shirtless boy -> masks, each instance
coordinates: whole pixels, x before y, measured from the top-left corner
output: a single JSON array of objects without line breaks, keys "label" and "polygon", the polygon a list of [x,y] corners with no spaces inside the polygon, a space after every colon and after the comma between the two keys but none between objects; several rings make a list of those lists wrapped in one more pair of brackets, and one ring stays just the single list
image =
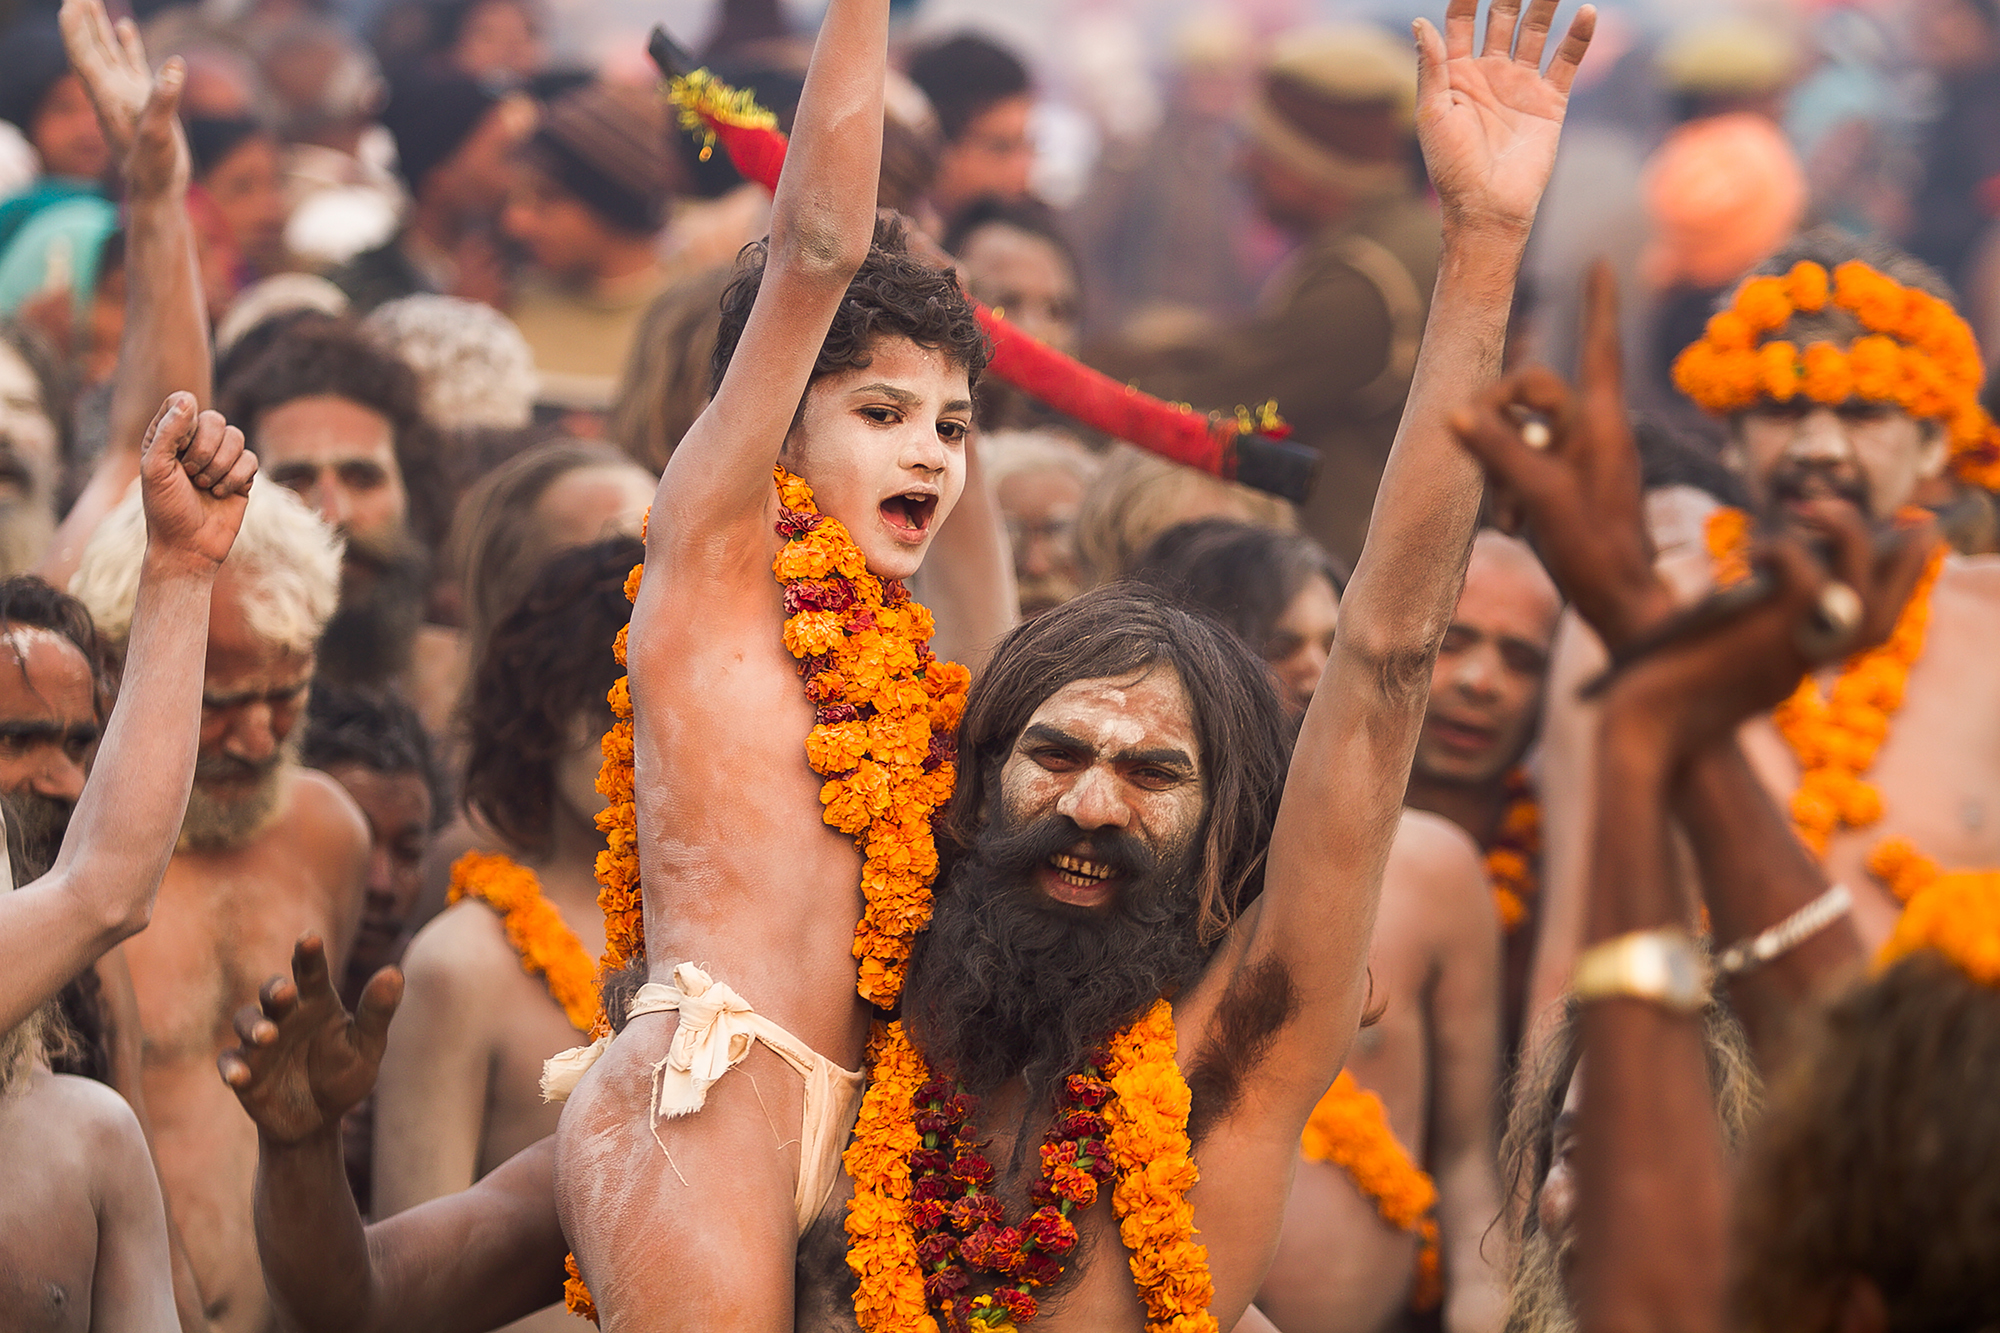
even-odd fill
[{"label": "shirtless boy", "polygon": [[51,1074],[37,1063],[39,1014],[61,984],[119,940],[146,928],[195,765],[198,684],[212,585],[237,531],[256,466],[237,433],[213,413],[197,414],[192,396],[177,393],[163,408],[142,448],[141,483],[149,530],[119,709],[113,712],[90,784],[83,789],[56,860],[45,876],[0,896],[0,1179],[0,1327],[166,1331],[177,1327],[166,1216],[144,1136],[131,1109],[110,1089],[86,1079]]}]

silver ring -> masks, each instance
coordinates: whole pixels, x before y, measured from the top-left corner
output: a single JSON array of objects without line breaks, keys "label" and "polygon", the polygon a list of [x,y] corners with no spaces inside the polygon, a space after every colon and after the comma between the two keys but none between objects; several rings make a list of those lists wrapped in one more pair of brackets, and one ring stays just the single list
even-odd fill
[{"label": "silver ring", "polygon": [[1851,634],[1860,626],[1864,612],[1864,606],[1858,593],[1849,585],[1840,581],[1827,583],[1818,596],[1818,613],[1830,633],[1841,638]]},{"label": "silver ring", "polygon": [[1541,420],[1531,418],[1522,424],[1519,433],[1524,443],[1529,447],[1536,450],[1546,450],[1553,440],[1548,425]]}]

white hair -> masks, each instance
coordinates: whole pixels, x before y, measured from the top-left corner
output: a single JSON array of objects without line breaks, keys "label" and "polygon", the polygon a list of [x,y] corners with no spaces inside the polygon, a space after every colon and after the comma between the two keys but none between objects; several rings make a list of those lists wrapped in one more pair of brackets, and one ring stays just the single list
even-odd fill
[{"label": "white hair", "polygon": [[485,428],[518,429],[528,424],[539,385],[532,351],[514,322],[485,304],[435,294],[416,294],[382,304],[363,321],[363,328],[410,365],[420,379],[424,412],[434,425],[449,430]]},{"label": "white hair", "polygon": [[[252,487],[240,530],[225,563],[240,579],[246,617],[252,632],[262,639],[299,651],[312,651],[338,603],[343,540],[290,490],[262,478]],[[145,520],[137,485],[124,501],[105,518],[88,542],[68,590],[86,605],[100,634],[120,645],[129,638],[146,544]]]}]

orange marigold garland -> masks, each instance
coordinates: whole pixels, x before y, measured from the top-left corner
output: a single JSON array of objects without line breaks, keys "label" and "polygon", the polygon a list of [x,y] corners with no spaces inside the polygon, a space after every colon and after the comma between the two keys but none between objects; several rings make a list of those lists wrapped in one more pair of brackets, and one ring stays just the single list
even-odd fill
[{"label": "orange marigold garland", "polygon": [[[934,1077],[898,1022],[879,1027],[871,1043],[871,1078],[843,1164],[856,1185],[847,1220],[849,1266],[857,1278],[855,1313],[863,1333],[937,1333],[943,1327],[1010,1333],[1037,1316],[1037,1302],[1027,1289],[1058,1281],[1077,1238],[1071,1210],[1091,1206],[1103,1180],[1112,1180],[1112,1203],[1154,1333],[1214,1333],[1213,1285],[1185,1195],[1198,1177],[1186,1132],[1190,1093],[1178,1068],[1171,1006],[1162,999],[1144,1017],[1108,1042],[1097,1063],[1066,1080],[1064,1099],[1041,1147],[1042,1176],[1033,1194],[1034,1212],[1017,1226],[1005,1226],[998,1201],[988,1192],[993,1170],[969,1135],[973,1101]],[[965,1297],[971,1268],[1005,1275],[991,1295]]]},{"label": "orange marigold garland", "polygon": [[469,896],[483,901],[500,915],[507,938],[520,956],[523,970],[542,977],[550,995],[564,1011],[573,1028],[589,1033],[601,1016],[596,968],[577,935],[543,894],[536,873],[503,855],[468,851],[453,864],[447,901],[454,904]]},{"label": "orange marigold garland", "polygon": [[1199,1178],[1186,1128],[1192,1095],[1176,1061],[1177,1040],[1170,1002],[1161,998],[1147,1015],[1110,1041],[1107,1073],[1114,1095],[1103,1111],[1108,1124],[1107,1142],[1118,1176],[1111,1195],[1132,1270],[1147,1308],[1149,1333],[1217,1333],[1218,1323],[1208,1311],[1215,1295],[1205,1247],[1194,1239],[1193,1212],[1186,1195]]},{"label": "orange marigold garland", "polygon": [[[1861,777],[1872,766],[1889,733],[1891,719],[1902,704],[1910,670],[1922,652],[1929,620],[1931,595],[1942,568],[1945,550],[1941,542],[1931,555],[1892,632],[1884,643],[1848,659],[1830,691],[1823,691],[1814,676],[1806,675],[1793,695],[1772,712],[1773,722],[1801,765],[1801,779],[1789,808],[1799,836],[1816,855],[1823,855],[1833,834],[1841,828],[1865,828],[1882,818],[1880,791]],[[1706,538],[1721,584],[1731,582],[1747,573],[1748,522],[1739,511],[1723,509],[1710,516]]]},{"label": "orange marigold garland", "polygon": [[1420,1312],[1435,1307],[1442,1295],[1438,1226],[1431,1215],[1438,1197],[1432,1178],[1416,1165],[1389,1125],[1385,1107],[1378,1095],[1357,1083],[1344,1069],[1313,1110],[1301,1137],[1301,1154],[1306,1160],[1331,1163],[1344,1169],[1360,1190],[1372,1200],[1386,1223],[1416,1234],[1420,1241],[1412,1306]]},{"label": "orange marigold garland", "polygon": [[[1854,399],[1899,405],[1913,417],[1941,422],[1946,431],[1956,472],[1968,483],[2000,490],[2000,430],[1979,403],[1985,368],[1972,329],[1944,299],[1902,284],[1857,259],[1839,265],[1830,273],[1820,264],[1803,260],[1784,275],[1759,275],[1742,283],[1729,307],[1710,318],[1702,339],[1682,351],[1672,367],[1675,385],[1701,408],[1721,416],[1745,410],[1762,401],[1786,402],[1798,397],[1832,406]],[[1793,342],[1769,338],[1800,313],[1815,314],[1831,305],[1852,315],[1864,329],[1845,349],[1825,340],[1799,348]]]},{"label": "orange marigold garland", "polygon": [[2000,871],[1959,871],[1939,873],[1933,863],[1930,880],[1914,890],[1892,934],[1878,955],[1877,965],[1884,968],[1920,949],[1936,949],[1974,980],[1988,986],[2000,986]]},{"label": "orange marigold garland", "polygon": [[[606,696],[615,720],[601,742],[602,761],[596,789],[609,803],[596,817],[597,827],[606,835],[607,847],[597,855],[598,903],[605,919],[606,943],[599,967],[602,975],[617,971],[645,956],[635,805],[633,712],[628,676],[620,676]],[[574,1315],[596,1322],[598,1314],[572,1254],[565,1257],[565,1306]],[[593,1038],[609,1035],[609,1025],[601,1007],[601,991],[593,994],[594,1016],[587,1030]],[[626,666],[629,627],[620,626],[612,649],[620,667]],[[624,586],[628,601],[636,601],[644,565],[634,565]],[[647,526],[642,522],[641,536],[643,542]]]},{"label": "orange marigold garland", "polygon": [[796,658],[817,718],[806,742],[808,764],[827,779],[821,790],[824,822],[853,837],[865,856],[862,877],[865,905],[854,941],[860,995],[885,1010],[897,1003],[913,938],[928,923],[937,861],[931,817],[949,799],[955,780],[955,730],[963,709],[970,674],[959,664],[942,662],[928,649],[932,618],[898,581],[884,582],[867,570],[862,553],[840,521],[818,514],[808,483],[778,467],[779,534],[787,538],[772,566],[784,589],[784,645]]},{"label": "orange marigold garland", "polygon": [[1486,850],[1485,861],[1503,931],[1510,934],[1520,927],[1528,915],[1528,905],[1539,891],[1536,867],[1541,849],[1539,804],[1526,769],[1516,767],[1505,776],[1506,805],[1492,844]]}]

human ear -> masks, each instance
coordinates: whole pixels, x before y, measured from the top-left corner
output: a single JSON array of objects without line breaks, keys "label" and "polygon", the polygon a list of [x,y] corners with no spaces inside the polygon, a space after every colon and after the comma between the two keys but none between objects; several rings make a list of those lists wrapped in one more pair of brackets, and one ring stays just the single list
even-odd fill
[{"label": "human ear", "polygon": [[1929,480],[1941,475],[1949,460],[1948,440],[1942,423],[1932,420],[1919,421],[1920,438],[1916,469],[1916,476],[1921,480]]}]

